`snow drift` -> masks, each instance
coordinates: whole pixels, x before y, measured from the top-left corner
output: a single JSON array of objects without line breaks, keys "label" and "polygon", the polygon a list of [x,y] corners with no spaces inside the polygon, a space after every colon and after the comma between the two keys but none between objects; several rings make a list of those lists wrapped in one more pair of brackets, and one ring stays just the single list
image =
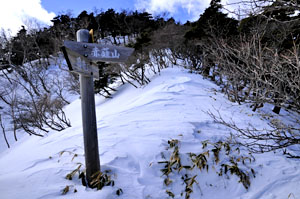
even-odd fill
[{"label": "snow drift", "polygon": [[[40,198],[38,199],[69,198],[121,198],[125,199],[140,198],[169,198],[166,190],[176,193],[180,193],[183,187],[179,181],[171,183],[168,187],[164,184],[164,179],[160,170],[162,166],[158,162],[162,160],[162,153],[166,152],[167,140],[175,139],[179,141],[181,153],[199,152],[202,146],[201,142],[207,140],[212,142],[225,141],[230,134],[230,130],[219,124],[215,123],[207,113],[219,111],[224,118],[230,118],[242,127],[246,127],[249,123],[259,127],[267,126],[267,121],[262,120],[258,113],[253,113],[250,108],[233,103],[227,100],[216,85],[199,75],[189,73],[184,69],[175,67],[163,70],[161,74],[154,76],[149,84],[137,89],[129,85],[122,85],[110,100],[96,95],[96,108],[101,170],[108,171],[115,183],[113,187],[109,185],[98,191],[84,187],[76,174],[72,181],[65,179],[66,175],[84,163],[83,137],[82,133],[80,99],[73,101],[65,110],[72,123],[72,127],[60,132],[51,132],[45,137],[25,137],[11,149],[6,150],[0,154],[0,187],[1,199]],[[248,190],[240,183],[238,178],[232,175],[224,176],[218,176],[213,170],[198,172],[197,183],[190,198],[217,199],[231,199],[236,198],[245,199],[298,198],[300,194],[300,166],[298,160],[288,159],[281,154],[272,152],[258,155],[254,155],[255,161],[247,164],[256,171],[256,177],[251,178],[251,184]],[[62,195],[62,191],[68,185],[69,191],[66,195]],[[283,111],[279,118],[285,117],[289,114]],[[120,188],[123,193],[119,196],[115,193]],[[174,198],[185,198],[179,194],[176,194]],[[176,172],[171,175],[177,176]]]}]

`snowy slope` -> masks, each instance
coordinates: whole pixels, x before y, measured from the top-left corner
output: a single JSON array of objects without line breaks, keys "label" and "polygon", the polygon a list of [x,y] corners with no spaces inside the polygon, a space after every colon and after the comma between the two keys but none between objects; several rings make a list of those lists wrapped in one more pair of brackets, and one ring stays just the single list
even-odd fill
[{"label": "snowy slope", "polygon": [[[0,153],[0,199],[13,199],[82,198],[100,198],[104,199],[113,198],[131,199],[136,198],[168,198],[167,189],[175,193],[179,193],[182,188],[179,182],[175,182],[168,187],[163,183],[164,179],[160,170],[163,166],[157,162],[162,161],[162,152],[166,152],[167,141],[173,139],[179,139],[182,153],[199,152],[201,148],[201,141],[208,140],[214,142],[225,139],[229,136],[230,130],[214,122],[206,112],[218,110],[224,118],[231,118],[242,127],[250,123],[258,127],[265,127],[267,123],[245,106],[240,106],[227,100],[224,95],[218,92],[219,87],[198,75],[188,73],[185,69],[175,67],[166,69],[152,79],[151,83],[142,88],[136,89],[129,85],[122,85],[112,99],[106,99],[96,96],[98,135],[101,167],[102,171],[109,170],[115,183],[114,187],[108,186],[99,191],[94,190],[83,187],[76,176],[71,182],[64,177],[77,167],[79,162],[84,164],[80,101],[76,100],[66,108],[66,112],[72,123],[72,127],[61,132],[50,132],[45,138],[33,137],[27,138],[16,144],[12,149]],[[197,180],[199,184],[195,187],[191,198],[218,199],[231,199],[238,198],[243,199],[300,198],[300,161],[288,159],[278,153],[267,153],[255,156],[256,161],[248,165],[256,171],[256,178],[251,178],[251,186],[247,191],[235,176],[224,177],[216,175],[213,171],[199,173]],[[62,191],[67,185],[71,188],[68,194],[62,196]],[[115,191],[120,188],[124,191],[121,196],[117,196]],[[185,198],[177,194],[174,198]]]}]

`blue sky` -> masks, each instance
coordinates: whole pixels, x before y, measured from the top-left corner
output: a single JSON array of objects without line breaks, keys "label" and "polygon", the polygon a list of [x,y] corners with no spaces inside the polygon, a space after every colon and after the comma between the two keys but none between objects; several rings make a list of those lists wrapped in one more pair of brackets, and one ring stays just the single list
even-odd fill
[{"label": "blue sky", "polygon": [[155,15],[160,13],[167,12],[169,17],[174,17],[177,21],[181,21],[183,23],[189,20],[196,20],[199,16],[201,11],[203,11],[208,5],[210,0],[125,0],[64,0],[42,0],[41,3],[42,5],[47,11],[56,13],[57,14],[61,13],[64,11],[70,10],[76,16],[85,9],[89,12],[94,12],[95,8],[106,11],[107,9],[112,8],[118,11],[127,10],[132,10],[130,11],[139,10],[145,10]]},{"label": "blue sky", "polygon": [[120,1],[122,0],[42,0],[41,3],[44,8],[49,11],[52,11],[58,14],[62,11],[71,10],[72,10],[75,15],[76,15],[81,12],[81,11],[86,10],[90,12],[94,10],[94,8],[106,10],[110,8],[113,8],[117,10],[127,9],[132,10],[134,7],[134,0]]},{"label": "blue sky", "polygon": [[9,0],[2,3],[0,9],[0,29],[11,30],[11,34],[14,35],[21,27],[22,24],[29,29],[38,28],[45,25],[51,25],[50,20],[57,16],[57,15],[71,11],[74,16],[78,16],[78,14],[84,10],[88,11],[89,13],[94,11],[96,9],[105,11],[111,7],[117,11],[128,10],[137,10],[141,11],[145,10],[154,15],[159,15],[163,13],[168,13],[168,17],[174,17],[176,21],[184,23],[188,20],[193,21],[197,20],[202,12],[209,6],[210,0]]}]

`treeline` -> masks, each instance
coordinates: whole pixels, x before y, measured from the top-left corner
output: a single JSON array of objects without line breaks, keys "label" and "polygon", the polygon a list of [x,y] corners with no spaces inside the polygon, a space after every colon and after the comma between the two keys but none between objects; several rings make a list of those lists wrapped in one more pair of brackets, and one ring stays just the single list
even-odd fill
[{"label": "treeline", "polygon": [[[18,132],[26,132],[31,135],[36,135],[41,136],[51,130],[60,131],[70,126],[70,122],[66,117],[63,108],[66,104],[70,103],[68,97],[70,94],[79,93],[79,85],[78,76],[61,70],[55,66],[64,67],[62,61],[60,50],[64,40],[76,40],[76,31],[81,28],[94,30],[95,41],[105,39],[115,45],[125,45],[133,47],[140,48],[149,41],[149,36],[152,31],[156,30],[167,22],[164,19],[159,17],[153,18],[152,15],[146,12],[123,12],[119,13],[111,9],[98,14],[82,12],[76,18],[69,14],[64,14],[57,16],[52,20],[53,25],[47,28],[36,30],[28,30],[23,26],[15,36],[10,37],[4,32],[1,33],[0,40],[0,79],[1,83],[0,92],[0,129],[8,146],[10,137],[14,137],[16,141]],[[95,81],[96,92],[109,97],[113,88],[109,88],[109,84],[113,82],[117,76],[121,77],[123,82],[131,80],[139,76],[136,70],[131,72],[129,67],[121,67],[117,65],[108,65],[103,63],[99,63],[100,73],[100,79]],[[7,133],[11,133],[7,138]],[[123,69],[126,76],[122,73]]]},{"label": "treeline", "polygon": [[[280,113],[281,107],[295,111],[300,113],[300,64],[299,60],[300,26],[299,1],[291,1],[283,0],[269,1],[268,6],[257,6],[266,1],[248,1],[256,3],[255,12],[239,20],[230,17],[224,13],[224,9],[219,0],[212,0],[209,6],[196,22],[183,24],[167,23],[152,34],[151,41],[153,56],[158,51],[164,52],[165,58],[169,57],[168,61],[173,61],[176,65],[176,60],[183,60],[185,65],[193,71],[208,77],[220,85],[228,96],[230,100],[240,103],[251,103],[254,111],[265,103],[269,103],[275,106],[273,110],[276,113]],[[157,60],[163,56],[156,56]]]},{"label": "treeline", "polygon": [[[282,0],[273,1],[267,6],[256,7],[257,12],[239,21],[232,19],[220,12],[221,6],[219,0],[213,0],[209,8],[206,10],[186,37],[193,38],[198,41],[199,50],[198,53],[201,54],[201,71],[204,75],[209,76],[223,86],[230,99],[239,103],[248,102],[252,103],[253,111],[267,103],[274,104],[274,112],[279,114],[281,106],[295,111],[300,112],[300,101],[299,97],[300,91],[299,55],[300,33],[300,27],[299,2]],[[260,5],[261,1],[256,1],[256,5]]]},{"label": "treeline", "polygon": [[[124,11],[119,13],[112,9],[103,12],[98,13],[100,14],[88,13],[85,11],[81,12],[77,17],[74,17],[70,14],[64,14],[56,16],[52,21],[54,25],[40,30],[28,30],[23,26],[16,36],[9,38],[3,33],[1,37],[2,43],[0,51],[0,69],[15,68],[22,70],[24,64],[39,59],[49,59],[50,56],[58,56],[59,52],[64,40],[76,40],[76,33],[78,29],[94,29],[94,39],[96,42],[106,38],[106,42],[116,45],[126,45],[130,47],[140,48],[145,44],[150,41],[149,36],[153,31],[166,24],[165,18],[159,17],[153,18],[152,14],[145,12],[130,12]],[[100,79],[95,82],[96,91],[109,97],[111,88],[107,87],[109,83],[111,83],[121,70],[119,69],[105,67],[105,72],[102,66],[107,66],[100,63]],[[131,75],[136,76],[136,74]]]},{"label": "treeline", "polygon": [[[119,44],[122,42],[116,37],[123,37],[125,42],[129,42],[127,37],[136,37],[146,32],[149,32],[158,28],[165,23],[165,19],[158,17],[154,19],[151,14],[144,12],[128,12],[124,11],[120,13],[117,12],[112,9],[110,9],[105,12],[102,12],[96,15],[93,13],[88,14],[85,10],[76,17],[72,17],[71,14],[64,14],[57,16],[51,20],[54,24],[50,27],[39,30],[26,30],[23,25],[22,28],[17,34],[17,35],[8,40],[5,35],[2,35],[4,44],[2,44],[1,53],[1,61],[3,66],[6,60],[6,62],[10,61],[10,64],[21,65],[27,62],[41,58],[47,58],[51,55],[55,55],[59,52],[64,40],[76,40],[76,31],[83,28],[86,29],[94,29],[94,36],[96,39],[103,39],[108,36],[112,36],[114,44]],[[5,56],[8,53],[13,55],[9,57]]]}]

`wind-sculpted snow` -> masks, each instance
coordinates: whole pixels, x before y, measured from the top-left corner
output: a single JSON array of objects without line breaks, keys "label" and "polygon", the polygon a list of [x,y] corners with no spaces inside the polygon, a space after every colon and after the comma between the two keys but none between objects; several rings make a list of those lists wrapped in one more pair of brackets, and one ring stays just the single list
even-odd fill
[{"label": "wind-sculpted snow", "polygon": [[[64,198],[120,198],[124,199],[143,198],[168,198],[166,188],[176,193],[182,189],[179,182],[175,182],[168,187],[164,184],[160,165],[158,162],[162,160],[162,154],[166,149],[168,140],[177,139],[180,143],[180,152],[184,154],[191,152],[196,153],[200,151],[202,147],[201,142],[207,140],[212,142],[225,141],[231,131],[223,126],[214,122],[212,118],[205,112],[210,111],[214,113],[218,111],[224,118],[233,120],[238,124],[245,127],[250,123],[258,127],[266,127],[267,122],[262,120],[257,113],[253,113],[249,107],[238,105],[227,100],[216,85],[196,74],[192,74],[183,69],[175,67],[163,70],[161,75],[154,76],[148,85],[137,89],[129,85],[122,85],[110,100],[96,96],[96,106],[100,159],[102,171],[109,170],[115,182],[115,187],[104,187],[100,192],[82,186],[80,180],[75,177],[71,182],[64,177],[77,167],[78,163],[84,164],[84,155],[81,122],[80,99],[76,100],[66,108],[67,116],[71,119],[72,127],[61,132],[51,132],[44,138],[33,137],[24,140],[0,156],[0,187],[1,199],[39,198],[43,199]],[[285,158],[281,153],[272,152],[254,156],[256,160],[248,165],[256,171],[256,177],[251,179],[251,186],[247,191],[235,176],[218,176],[214,170],[200,172],[198,180],[199,187],[195,186],[192,198],[215,199],[245,199],[298,198],[300,194],[300,169],[299,161]],[[66,185],[70,185],[71,191],[62,197],[61,193]],[[124,191],[121,196],[117,196],[115,191],[120,188]],[[287,113],[283,112],[280,118],[286,117]],[[185,198],[179,194],[174,198]],[[176,172],[171,175],[177,176]],[[77,192],[72,191],[76,188]]]}]

